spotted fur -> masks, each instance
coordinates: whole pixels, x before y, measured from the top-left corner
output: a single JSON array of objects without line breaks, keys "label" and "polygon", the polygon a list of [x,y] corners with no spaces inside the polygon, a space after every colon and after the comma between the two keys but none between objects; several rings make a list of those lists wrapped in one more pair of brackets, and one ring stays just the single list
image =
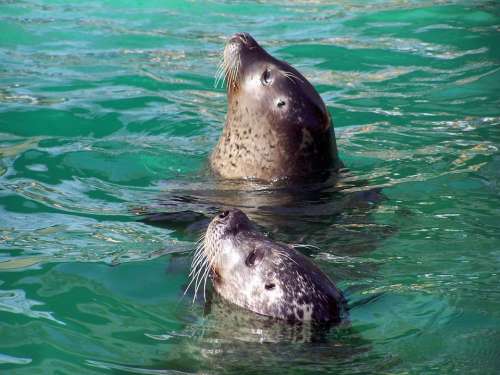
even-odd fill
[{"label": "spotted fur", "polygon": [[307,258],[289,246],[273,242],[255,230],[247,216],[241,210],[231,210],[215,217],[210,224],[205,235],[199,257],[204,259],[211,272],[214,288],[222,297],[235,304],[260,314],[282,319],[291,322],[311,321],[330,322],[340,322],[345,301],[341,293],[321,270]]},{"label": "spotted fur", "polygon": [[247,33],[240,33],[230,39],[224,50],[222,62],[217,75],[216,83],[221,80],[226,82],[228,94],[228,110],[224,130],[210,158],[211,168],[221,177],[231,179],[251,178],[267,181],[310,176],[320,172],[337,170],[341,165],[337,152],[337,148],[329,114],[323,101],[312,85],[296,70],[285,62],[276,59],[268,53]]}]

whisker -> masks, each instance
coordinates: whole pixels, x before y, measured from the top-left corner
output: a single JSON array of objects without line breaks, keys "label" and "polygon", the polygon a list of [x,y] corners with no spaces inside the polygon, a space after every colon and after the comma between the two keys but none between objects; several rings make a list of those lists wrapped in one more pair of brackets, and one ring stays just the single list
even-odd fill
[{"label": "whisker", "polygon": [[293,82],[296,83],[294,80],[295,80],[299,81],[303,83],[303,80],[298,76],[296,74],[289,71],[287,71],[281,70],[280,72],[287,78]]},{"label": "whisker", "polygon": [[[209,264],[204,274],[203,281],[204,279],[203,286],[203,297],[206,302],[206,285],[207,279],[211,269],[212,269],[211,264]],[[201,283],[200,284],[201,286]]]},{"label": "whisker", "polygon": [[319,250],[321,250],[322,249],[317,246],[308,244],[288,244],[294,248],[309,248]]},{"label": "whisker", "polygon": [[291,257],[290,255],[286,253],[282,250],[276,250],[277,254],[291,261],[297,265],[299,264],[292,258]]},{"label": "whisker", "polygon": [[285,77],[293,83],[296,84],[295,80],[283,71],[280,71],[284,77]]},{"label": "whisker", "polygon": [[[193,303],[197,295],[198,290],[201,285],[203,280],[208,274],[211,268],[209,263],[207,263],[204,271],[200,276],[197,281],[196,283],[194,295],[193,299]],[[205,300],[205,295],[204,298]]]},{"label": "whisker", "polygon": [[196,277],[200,272],[209,262],[208,258],[204,258],[203,260],[196,265],[196,268],[193,268],[189,275],[189,276],[193,275],[193,277]]}]

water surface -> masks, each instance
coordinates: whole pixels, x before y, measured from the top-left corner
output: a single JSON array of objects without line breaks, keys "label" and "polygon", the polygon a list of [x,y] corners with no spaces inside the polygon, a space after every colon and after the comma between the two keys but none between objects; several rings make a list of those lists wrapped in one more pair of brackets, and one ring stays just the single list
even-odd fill
[{"label": "water surface", "polygon": [[[277,2],[91,1],[85,3],[43,0],[0,3],[0,371],[19,374],[164,373],[460,373],[495,374],[500,370],[500,184],[500,97],[500,7],[493,1],[407,1]],[[250,193],[220,192],[205,172],[206,160],[223,127],[226,99],[224,88],[212,86],[224,39],[238,31],[248,31],[273,54],[293,64],[318,88],[333,117],[341,156],[351,173],[342,181],[344,190],[288,195],[255,185]],[[311,340],[305,333],[266,325],[258,319],[215,303],[191,302],[192,294],[183,298],[197,228],[150,226],[138,220],[137,211],[161,207],[171,213],[187,210],[209,215],[227,198],[253,213],[269,236],[284,241],[314,245],[318,248],[302,248],[345,292],[351,304],[350,324],[327,332],[320,340]],[[383,199],[374,204],[352,204],[352,197],[374,188],[382,188]]]}]

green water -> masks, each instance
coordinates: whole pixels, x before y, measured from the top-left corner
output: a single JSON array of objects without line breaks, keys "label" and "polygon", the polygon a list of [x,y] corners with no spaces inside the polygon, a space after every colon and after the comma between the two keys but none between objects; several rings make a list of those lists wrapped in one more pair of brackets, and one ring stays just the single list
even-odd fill
[{"label": "green water", "polygon": [[[0,372],[9,374],[180,373],[415,373],[497,374],[500,370],[500,155],[500,8],[495,1],[413,1],[269,2],[97,1],[77,2],[40,0],[36,1],[0,1]],[[328,195],[315,202],[304,199],[287,204],[286,220],[277,220],[279,207],[266,212],[257,199],[243,202],[250,211],[267,213],[262,225],[272,237],[290,242],[303,242],[319,247],[306,251],[345,292],[351,304],[350,325],[329,331],[320,342],[268,338],[248,320],[233,324],[207,311],[202,300],[191,303],[192,294],[182,298],[195,239],[181,228],[151,226],[138,221],[133,211],[140,207],[160,209],[159,197],[165,197],[165,210],[211,213],[218,204],[208,207],[203,199],[179,200],[174,192],[184,188],[199,192],[214,187],[203,170],[224,123],[226,99],[224,89],[212,87],[224,39],[238,31],[248,31],[272,53],[296,66],[318,89],[333,116],[341,157],[351,172],[352,186],[339,196]],[[349,195],[365,190],[368,185],[382,187],[384,199],[368,208],[336,204]]]}]

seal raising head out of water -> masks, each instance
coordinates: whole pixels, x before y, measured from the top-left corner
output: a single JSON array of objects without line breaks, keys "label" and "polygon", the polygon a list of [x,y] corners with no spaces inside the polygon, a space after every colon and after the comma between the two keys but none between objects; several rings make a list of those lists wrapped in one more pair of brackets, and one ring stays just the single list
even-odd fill
[{"label": "seal raising head out of water", "polygon": [[334,171],[340,167],[334,133],[328,111],[320,96],[304,76],[286,62],[278,60],[269,54],[247,33],[238,33],[229,40],[224,50],[224,56],[220,72],[227,82],[228,98],[228,108],[226,121],[223,133],[210,159],[212,169],[223,178],[233,179],[252,178],[267,181],[289,178],[308,177],[319,172]]},{"label": "seal raising head out of water", "polygon": [[194,257],[191,273],[197,287],[211,274],[215,290],[224,298],[233,303],[257,313],[293,322],[310,321],[335,323],[340,322],[345,304],[343,295],[323,272],[307,258],[288,246],[271,241],[254,229],[248,217],[240,210],[234,209],[222,213],[214,218],[208,228],[202,244]]}]

